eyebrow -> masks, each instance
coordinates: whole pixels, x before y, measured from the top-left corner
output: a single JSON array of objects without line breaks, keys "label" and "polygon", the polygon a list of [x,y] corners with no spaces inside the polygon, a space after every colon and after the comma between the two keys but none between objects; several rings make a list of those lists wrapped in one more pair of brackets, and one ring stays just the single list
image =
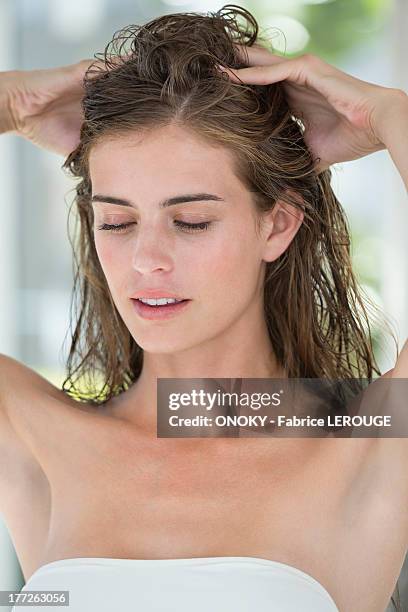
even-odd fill
[{"label": "eyebrow", "polygon": [[[193,194],[185,194],[165,199],[159,203],[159,207],[163,208],[177,204],[201,201],[226,201],[222,198],[214,194],[206,193],[197,193]],[[99,194],[92,195],[92,202],[102,202],[124,206],[134,207],[133,204],[128,200],[120,198]]]}]

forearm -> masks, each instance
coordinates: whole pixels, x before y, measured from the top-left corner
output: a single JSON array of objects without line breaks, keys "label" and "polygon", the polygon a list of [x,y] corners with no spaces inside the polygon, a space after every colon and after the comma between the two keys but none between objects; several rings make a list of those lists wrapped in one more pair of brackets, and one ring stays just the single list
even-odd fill
[{"label": "forearm", "polygon": [[0,134],[3,133],[14,130],[15,128],[12,111],[11,108],[9,91],[8,84],[10,79],[9,77],[10,73],[6,72],[0,72]]},{"label": "forearm", "polygon": [[388,150],[398,171],[401,176],[408,192],[408,95],[402,91],[397,93],[394,104],[390,104],[389,111],[382,121],[380,129],[380,136],[382,141]]}]

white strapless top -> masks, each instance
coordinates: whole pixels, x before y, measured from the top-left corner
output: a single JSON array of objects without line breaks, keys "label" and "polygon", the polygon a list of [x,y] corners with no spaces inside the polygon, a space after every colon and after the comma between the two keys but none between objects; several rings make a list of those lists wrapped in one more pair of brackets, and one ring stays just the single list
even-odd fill
[{"label": "white strapless top", "polygon": [[340,612],[327,590],[315,579],[301,570],[283,563],[255,557],[223,556],[156,560],[82,557],[57,560],[46,564],[37,569],[27,581],[21,592],[32,590],[38,591],[61,590],[69,591],[69,606],[39,605],[19,605],[12,608],[12,612],[27,610],[38,612],[111,612],[115,610],[122,612],[235,612],[327,612]]}]

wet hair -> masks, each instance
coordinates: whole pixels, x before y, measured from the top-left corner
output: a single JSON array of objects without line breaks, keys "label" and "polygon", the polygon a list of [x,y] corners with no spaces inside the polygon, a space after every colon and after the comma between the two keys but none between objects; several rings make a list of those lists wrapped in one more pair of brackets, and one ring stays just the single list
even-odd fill
[{"label": "wet hair", "polygon": [[246,65],[234,44],[272,46],[259,33],[257,21],[247,9],[234,5],[226,5],[216,12],[167,14],[142,25],[131,25],[116,32],[102,53],[95,54],[95,61],[84,76],[83,121],[78,145],[65,160],[63,167],[77,180],[73,204],[77,222],[71,244],[74,251],[74,288],[71,306],[71,342],[62,390],[77,400],[99,405],[128,389],[139,378],[143,365],[143,352],[119,315],[97,255],[93,232],[92,190],[88,162],[90,150],[98,141],[131,133],[144,133],[168,125],[180,126],[210,143],[223,146],[231,152],[237,174],[250,192],[260,220],[264,211],[271,210],[279,199],[303,211],[304,219],[291,243],[279,258],[266,264],[264,287],[264,314],[271,343],[278,362],[290,377],[321,378],[371,378],[381,374],[374,356],[369,310],[375,315],[377,309],[358,284],[351,265],[351,241],[347,217],[331,186],[331,170],[317,171],[318,159],[314,159],[303,138],[306,125],[292,115],[281,83],[259,86],[233,82],[217,68],[218,64],[240,69]]},{"label": "wet hair", "polygon": [[[125,390],[139,377],[143,362],[143,353],[119,315],[98,258],[93,233],[92,190],[88,164],[89,152],[97,142],[131,133],[144,133],[168,125],[180,126],[210,143],[225,147],[231,152],[237,175],[251,193],[258,219],[275,205],[278,199],[304,211],[304,220],[291,243],[279,258],[266,264],[264,287],[264,313],[271,342],[278,361],[290,377],[331,378],[367,377],[381,374],[374,356],[369,309],[378,310],[358,284],[351,265],[351,242],[347,216],[331,187],[331,170],[317,171],[318,159],[314,159],[303,138],[304,124],[292,115],[281,83],[260,86],[233,82],[217,68],[217,64],[238,68],[246,66],[235,45],[267,44],[259,34],[257,21],[247,10],[235,5],[226,5],[215,13],[180,13],[161,16],[143,25],[130,25],[115,33],[103,52],[95,54],[96,60],[87,71],[84,79],[83,120],[78,147],[65,160],[63,167],[77,179],[74,202],[79,231],[75,228],[73,249],[75,268],[72,308],[77,309],[67,366],[69,372],[62,388],[79,399],[100,403]],[[75,382],[87,378],[93,389],[90,393],[77,389]]]}]

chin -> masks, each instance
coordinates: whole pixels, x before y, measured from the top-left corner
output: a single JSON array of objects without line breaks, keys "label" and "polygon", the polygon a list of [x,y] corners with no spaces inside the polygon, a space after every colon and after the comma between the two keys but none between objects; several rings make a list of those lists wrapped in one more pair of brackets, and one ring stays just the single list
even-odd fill
[{"label": "chin", "polygon": [[150,333],[134,333],[132,336],[137,344],[147,353],[158,354],[171,354],[191,348],[191,343],[182,341],[178,333],[176,338],[173,334],[166,334],[165,329],[158,328],[155,330],[151,330]]}]

